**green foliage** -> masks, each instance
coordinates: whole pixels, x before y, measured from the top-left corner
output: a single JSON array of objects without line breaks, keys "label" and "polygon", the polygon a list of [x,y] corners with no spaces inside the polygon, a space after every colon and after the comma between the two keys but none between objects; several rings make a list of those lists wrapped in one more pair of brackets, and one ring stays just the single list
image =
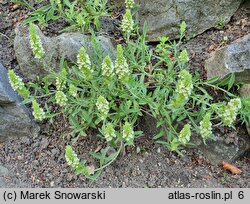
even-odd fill
[{"label": "green foliage", "polygon": [[62,32],[66,31],[75,30],[80,30],[84,33],[85,32],[89,32],[92,28],[99,29],[100,27],[100,17],[105,16],[109,16],[108,12],[109,10],[107,7],[107,0],[77,0],[73,1],[65,0],[50,0],[48,4],[41,7],[35,10],[32,5],[28,4],[25,0],[24,2],[18,1],[14,1],[20,5],[25,6],[34,10],[30,13],[30,17],[23,21],[24,24],[34,23],[38,23],[39,27],[47,27],[50,20],[51,21],[55,21],[61,19],[63,19],[71,25],[64,29],[63,28]]},{"label": "green foliage", "polygon": [[35,9],[34,8],[32,5],[32,3],[31,5],[28,1],[24,0],[11,0],[12,3],[23,6],[24,7],[31,9]]},{"label": "green foliage", "polygon": [[242,98],[242,108],[240,110],[240,116],[242,123],[246,123],[247,126],[250,127],[250,96],[248,97],[246,97]]},{"label": "green foliage", "polygon": [[231,74],[230,74],[226,77],[218,82],[217,85],[220,86],[227,86],[227,90],[230,90],[235,84],[235,74],[233,73]]}]

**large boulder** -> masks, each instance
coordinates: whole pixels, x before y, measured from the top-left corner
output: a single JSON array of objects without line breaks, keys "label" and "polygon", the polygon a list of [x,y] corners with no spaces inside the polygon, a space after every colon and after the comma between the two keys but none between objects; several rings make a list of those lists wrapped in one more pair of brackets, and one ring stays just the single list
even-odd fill
[{"label": "large boulder", "polygon": [[32,117],[29,111],[25,106],[20,104],[21,100],[15,91],[11,87],[8,80],[7,70],[0,64],[0,142],[5,141],[8,137],[31,136],[35,136],[38,134],[39,128],[37,124],[32,120]]},{"label": "large boulder", "polygon": [[[178,38],[179,34],[179,28],[180,22],[184,20],[187,24],[187,36],[192,37],[199,34],[204,32],[206,30],[215,26],[220,22],[225,23],[229,22],[231,17],[239,7],[242,1],[243,0],[158,0],[154,1],[148,0],[135,0],[136,3],[140,5],[139,10],[139,17],[141,25],[147,20],[148,26],[148,39],[151,41],[157,41],[160,36],[168,36],[173,39],[174,38]],[[116,3],[118,6],[123,5],[124,0],[117,0]]]},{"label": "large boulder", "polygon": [[205,63],[205,67],[207,71],[207,76],[209,79],[215,77],[225,78],[227,75],[231,73],[235,73],[236,77],[236,80],[242,82],[250,83],[250,34],[247,35],[239,39],[227,46],[221,48],[215,51],[210,55],[209,59],[207,59]]},{"label": "large boulder", "polygon": [[[17,60],[21,70],[26,77],[30,79],[35,79],[39,76],[42,77],[49,73],[50,69],[54,70],[58,69],[60,59],[63,57],[67,60],[76,63],[76,60],[79,49],[83,46],[87,51],[90,56],[93,52],[93,48],[91,42],[91,37],[80,33],[65,33],[60,35],[56,37],[46,37],[36,25],[37,32],[40,37],[46,54],[43,59],[38,59],[34,58],[30,45],[28,28],[18,25],[15,31],[16,35],[14,42],[14,47]],[[99,41],[101,48],[101,52],[104,56],[109,54],[113,59],[115,55],[115,50],[110,39],[102,36],[98,36],[97,38]]]}]

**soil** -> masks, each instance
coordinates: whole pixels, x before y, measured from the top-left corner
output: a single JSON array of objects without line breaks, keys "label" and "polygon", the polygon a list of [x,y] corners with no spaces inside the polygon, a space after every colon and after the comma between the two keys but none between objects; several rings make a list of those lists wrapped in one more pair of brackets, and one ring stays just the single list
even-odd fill
[{"label": "soil", "polygon": [[[83,175],[76,176],[68,166],[65,161],[64,154],[65,145],[69,142],[70,138],[64,137],[69,130],[68,123],[62,118],[56,118],[54,124],[46,123],[41,124],[41,133],[36,137],[30,137],[14,138],[0,144],[0,187],[202,187],[241,187],[250,188],[250,156],[249,152],[232,164],[243,170],[240,175],[233,175],[226,171],[220,166],[214,166],[209,163],[197,149],[189,149],[183,150],[186,156],[180,157],[174,153],[170,152],[165,149],[161,145],[155,144],[149,135],[139,139],[134,147],[126,148],[126,154],[121,156],[110,166],[103,171],[98,179],[93,183],[89,183]],[[189,40],[185,45],[191,54],[191,66],[202,74],[202,78],[206,78],[204,67],[204,60],[207,59],[210,52],[243,36],[250,33],[250,4],[248,0],[236,13],[228,24],[221,30],[215,29],[211,29],[193,39]],[[27,14],[28,10],[22,7],[14,8],[12,4],[5,0],[0,0],[0,62],[8,69],[13,69],[17,72],[20,72],[15,56],[13,46],[13,42],[15,35],[14,30],[16,23],[22,20]],[[89,159],[89,152],[94,150],[102,145],[93,133],[89,133],[88,138],[80,138],[77,144],[74,148],[80,158],[85,159]],[[46,31],[48,35],[55,34],[53,23]],[[112,29],[117,29],[117,25],[113,25]],[[4,168],[6,173],[1,173]],[[224,41],[226,35],[228,40]],[[112,33],[116,36],[116,31]],[[109,33],[113,32],[104,31]]]}]

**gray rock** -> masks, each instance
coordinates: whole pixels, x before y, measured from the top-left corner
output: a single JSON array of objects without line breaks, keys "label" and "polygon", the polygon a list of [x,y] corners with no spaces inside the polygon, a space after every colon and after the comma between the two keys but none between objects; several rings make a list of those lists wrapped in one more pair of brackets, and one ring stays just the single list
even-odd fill
[{"label": "gray rock", "polygon": [[33,136],[38,134],[39,128],[34,122],[28,109],[24,106],[20,104],[21,100],[17,94],[11,87],[8,80],[7,71],[0,63],[0,141],[5,141],[8,137],[25,136]]},{"label": "gray rock", "polygon": [[[151,41],[157,41],[160,36],[168,36],[172,38],[178,38],[179,34],[179,28],[180,22],[184,20],[187,24],[187,36],[192,37],[201,33],[210,28],[216,26],[222,19],[224,23],[228,23],[231,17],[239,7],[242,1],[240,0],[158,0],[154,1],[148,0],[136,0],[135,2],[140,5],[139,10],[139,17],[141,25],[147,20],[148,26],[148,39]],[[117,0],[116,4],[119,6],[124,4],[124,0]]]},{"label": "gray rock", "polygon": [[242,86],[239,91],[240,95],[240,96],[245,98],[246,96],[246,98],[250,97],[250,84],[246,84],[242,85]]},{"label": "gray rock", "polygon": [[5,167],[1,165],[0,166],[0,176],[6,176],[4,175],[8,174],[9,170]]},{"label": "gray rock", "polygon": [[[239,92],[241,97],[246,98],[250,98],[250,84],[244,84],[240,89],[240,90]],[[247,125],[246,123],[246,127],[249,135],[250,135],[250,122],[249,120]]]},{"label": "gray rock", "polygon": [[42,138],[41,143],[40,142],[41,149],[46,149],[49,144],[49,142],[47,138]]},{"label": "gray rock", "polygon": [[207,70],[207,77],[209,78],[218,77],[223,78],[229,74],[234,72],[236,76],[236,80],[242,82],[250,83],[250,34],[248,34],[229,45],[219,49],[211,53],[210,57],[205,63],[205,67]]},{"label": "gray rock", "polygon": [[[32,53],[30,45],[28,28],[23,27],[19,25],[15,30],[16,36],[14,42],[14,47],[17,60],[21,70],[26,77],[32,79],[36,79],[37,76],[42,77],[49,73],[50,70],[58,70],[60,60],[63,56],[66,60],[76,63],[76,57],[80,48],[83,46],[90,56],[93,52],[93,48],[91,44],[91,37],[80,33],[65,33],[60,35],[56,37],[46,37],[37,26],[36,29],[40,37],[46,54],[43,59],[35,59]],[[97,37],[101,47],[101,53],[104,57],[109,54],[113,60],[115,55],[115,50],[110,39],[102,36]]]},{"label": "gray rock", "polygon": [[16,96],[14,95],[16,95],[9,83],[9,82],[8,78],[6,74],[6,70],[3,68],[1,64],[0,65],[0,96],[0,105],[4,104],[8,104],[13,103],[16,101],[14,100]]},{"label": "gray rock", "polygon": [[[205,158],[208,159],[211,164],[215,165],[219,165],[223,162],[221,161],[233,162],[236,160],[249,150],[250,146],[250,144],[249,140],[245,135],[237,134],[235,140],[229,141],[226,138],[218,137],[216,141],[207,141],[206,145],[202,143],[202,141],[198,142],[198,144],[196,148],[201,151]],[[195,143],[199,140],[198,136],[194,136],[193,139],[195,138]]]}]

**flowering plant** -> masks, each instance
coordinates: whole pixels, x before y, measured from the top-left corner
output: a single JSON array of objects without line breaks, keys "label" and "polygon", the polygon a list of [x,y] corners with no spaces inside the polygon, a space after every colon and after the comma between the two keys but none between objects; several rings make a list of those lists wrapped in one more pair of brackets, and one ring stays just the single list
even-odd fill
[{"label": "flowering plant", "polygon": [[[43,88],[30,82],[29,84],[35,91],[34,95],[30,97],[30,93],[20,78],[10,69],[9,74],[9,79],[12,86],[27,101],[32,102],[33,114],[36,120],[40,121],[56,114],[63,114],[67,117],[72,129],[69,136],[74,136],[74,143],[81,136],[88,136],[87,131],[91,128],[98,130],[103,142],[103,148],[99,151],[90,154],[99,161],[99,166],[90,169],[85,162],[80,160],[70,144],[65,147],[65,158],[67,163],[77,174],[81,173],[90,179],[94,179],[99,175],[101,170],[111,164],[127,146],[134,145],[137,138],[144,135],[138,127],[138,119],[146,114],[156,119],[160,131],[152,138],[170,150],[182,155],[181,149],[192,144],[192,133],[199,134],[205,144],[207,140],[214,139],[213,128],[217,125],[233,126],[238,114],[241,113],[242,101],[232,94],[209,81],[205,82],[196,75],[191,74],[188,64],[189,59],[187,50],[180,50],[181,40],[185,37],[186,23],[182,22],[180,28],[180,40],[172,42],[166,37],[160,38],[160,42],[153,51],[146,43],[146,25],[141,35],[137,29],[138,40],[133,41],[127,38],[124,45],[118,43],[116,51],[116,58],[112,60],[109,55],[103,56],[100,52],[100,46],[96,37],[92,35],[92,40],[94,52],[89,55],[84,47],[80,48],[77,57],[77,64],[71,64],[66,62],[62,63],[58,73],[53,72],[43,79]],[[122,22],[123,31],[128,34],[132,31],[132,18],[131,11],[134,1],[126,0],[127,9]],[[213,97],[207,92],[206,87],[218,89],[231,97],[228,103],[222,102],[211,103]],[[49,97],[48,101],[60,106],[59,113],[44,112],[42,107],[38,103],[36,98]],[[30,34],[32,39],[31,46],[34,51],[34,55],[43,56],[41,43],[32,30]],[[50,84],[55,84],[53,89],[48,88]],[[246,108],[246,100],[242,105]],[[44,107],[48,110],[48,103]],[[57,1],[59,7],[60,1]]]}]

